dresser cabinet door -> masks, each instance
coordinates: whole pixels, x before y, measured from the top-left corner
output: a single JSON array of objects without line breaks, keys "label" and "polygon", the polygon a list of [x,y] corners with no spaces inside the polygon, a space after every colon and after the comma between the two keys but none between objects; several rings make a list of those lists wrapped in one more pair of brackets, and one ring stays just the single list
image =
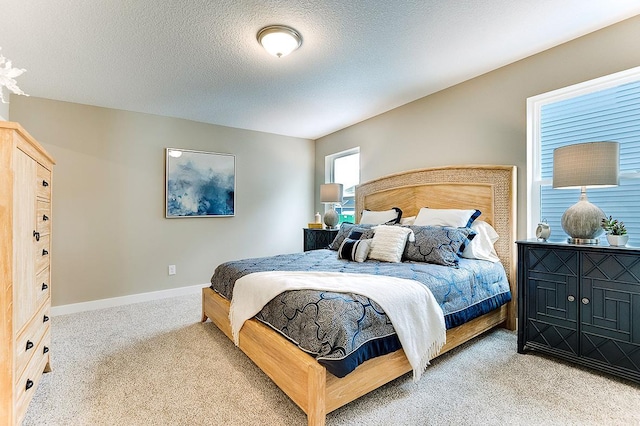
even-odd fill
[{"label": "dresser cabinet door", "polygon": [[640,300],[640,256],[611,253],[585,252],[582,259],[581,326],[581,357],[640,373]]},{"label": "dresser cabinet door", "polygon": [[577,314],[578,298],[578,256],[576,251],[542,247],[530,246],[525,249],[525,266],[527,270],[527,302],[525,308],[527,312],[526,334],[525,338],[527,342],[534,342],[564,352],[574,355],[578,355],[578,318]]},{"label": "dresser cabinet door", "polygon": [[34,184],[37,177],[37,162],[20,150],[15,150],[14,157],[14,209],[13,213],[14,227],[14,308],[14,329],[19,332],[34,315],[37,309],[38,294],[33,284],[36,274],[36,246],[40,239],[36,234],[36,188]]}]

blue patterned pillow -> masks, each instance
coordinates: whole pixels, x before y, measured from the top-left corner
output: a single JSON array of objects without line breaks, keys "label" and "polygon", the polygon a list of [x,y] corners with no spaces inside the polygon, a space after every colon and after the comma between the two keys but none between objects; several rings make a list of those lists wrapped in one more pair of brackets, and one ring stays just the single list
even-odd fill
[{"label": "blue patterned pillow", "polygon": [[404,260],[432,263],[447,266],[452,266],[457,267],[460,255],[466,246],[475,236],[475,232],[468,228],[462,228],[431,226],[408,226],[414,233],[415,237],[415,241],[411,242],[407,242],[403,255]]}]

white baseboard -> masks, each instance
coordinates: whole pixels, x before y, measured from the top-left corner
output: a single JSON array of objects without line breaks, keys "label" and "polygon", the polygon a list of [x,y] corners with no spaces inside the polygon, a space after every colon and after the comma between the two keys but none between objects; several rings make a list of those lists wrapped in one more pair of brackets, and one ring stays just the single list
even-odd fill
[{"label": "white baseboard", "polygon": [[196,285],[157,291],[124,296],[77,303],[51,307],[51,314],[52,316],[69,314],[119,306],[135,303],[144,302],[185,295],[200,293],[204,287],[207,287],[211,284],[201,284]]}]

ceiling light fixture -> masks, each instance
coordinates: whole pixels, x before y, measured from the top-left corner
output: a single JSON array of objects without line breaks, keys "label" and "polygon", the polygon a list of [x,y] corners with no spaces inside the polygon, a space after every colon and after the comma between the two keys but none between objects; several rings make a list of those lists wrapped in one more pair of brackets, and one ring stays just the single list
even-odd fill
[{"label": "ceiling light fixture", "polygon": [[294,29],[286,26],[278,25],[273,25],[261,29],[257,34],[257,40],[269,53],[280,58],[281,57],[286,56],[301,46],[302,42],[302,36]]}]

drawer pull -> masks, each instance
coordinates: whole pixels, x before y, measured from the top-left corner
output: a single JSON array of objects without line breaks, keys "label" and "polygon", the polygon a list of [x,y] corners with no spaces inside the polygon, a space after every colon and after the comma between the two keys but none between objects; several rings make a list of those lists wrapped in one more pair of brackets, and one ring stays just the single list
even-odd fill
[{"label": "drawer pull", "polygon": [[44,221],[48,221],[49,219],[50,218],[46,215],[43,215],[43,216],[42,220]]},{"label": "drawer pull", "polygon": [[26,383],[25,390],[29,390],[32,386],[33,388],[34,382],[32,380],[28,379],[27,379]]},{"label": "drawer pull", "polygon": [[44,315],[43,318],[43,323],[47,322],[48,320],[49,322],[49,317],[46,315]]},{"label": "drawer pull", "polygon": [[48,187],[49,185],[49,183],[45,180],[42,181],[42,186],[44,187]]},{"label": "drawer pull", "polygon": [[45,249],[43,249],[42,252],[42,256],[48,255],[50,253]]},{"label": "drawer pull", "polygon": [[584,305],[586,305],[590,303],[590,300],[589,299],[585,297],[586,298],[582,298],[581,300]]},{"label": "drawer pull", "polygon": [[36,241],[39,241],[40,239],[40,233],[34,230],[33,233],[34,238],[35,236]]},{"label": "drawer pull", "polygon": [[26,344],[26,351],[30,350],[34,346],[33,341],[32,343],[29,339]]},{"label": "drawer pull", "polygon": [[42,283],[42,291],[46,291],[44,290],[48,289],[48,285],[46,283]]},{"label": "drawer pull", "polygon": [[49,352],[49,348],[46,346],[44,346],[43,350],[43,354],[45,354]]},{"label": "drawer pull", "polygon": [[573,295],[569,295],[567,299],[567,300],[571,302],[575,301],[575,297]]}]

